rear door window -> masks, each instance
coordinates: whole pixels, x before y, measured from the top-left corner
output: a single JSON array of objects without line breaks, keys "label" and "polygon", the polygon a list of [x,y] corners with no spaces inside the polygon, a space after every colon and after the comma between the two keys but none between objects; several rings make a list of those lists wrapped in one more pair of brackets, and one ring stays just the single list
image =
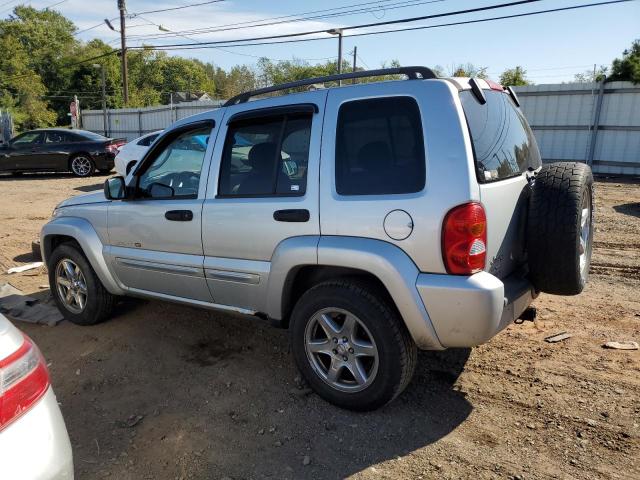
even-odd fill
[{"label": "rear door window", "polygon": [[483,90],[488,103],[482,105],[476,100],[471,91],[462,91],[460,96],[470,132],[473,145],[478,182],[485,183],[496,181],[520,175],[529,168],[535,169],[542,165],[536,141],[532,132],[522,112],[514,105],[509,96],[502,92]]},{"label": "rear door window", "polygon": [[249,197],[256,196],[300,196],[305,194],[312,121],[312,114],[292,113],[288,114],[254,118],[236,121],[229,125],[221,166],[219,186],[219,196]]},{"label": "rear door window", "polygon": [[69,143],[70,141],[68,134],[61,132],[51,131],[53,132],[47,132],[46,137],[45,144],[56,144]]},{"label": "rear door window", "polygon": [[369,195],[414,193],[422,190],[425,185],[425,155],[420,112],[416,101],[410,97],[387,97],[346,102],[340,107],[337,124],[335,161],[337,193],[341,195]]}]

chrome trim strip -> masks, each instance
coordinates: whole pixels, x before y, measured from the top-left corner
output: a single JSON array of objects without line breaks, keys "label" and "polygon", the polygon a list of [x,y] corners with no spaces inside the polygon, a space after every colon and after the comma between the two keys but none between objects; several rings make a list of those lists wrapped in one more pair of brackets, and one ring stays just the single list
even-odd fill
[{"label": "chrome trim strip", "polygon": [[165,273],[194,276],[195,277],[203,277],[204,275],[203,270],[198,267],[193,267],[181,265],[165,264],[164,263],[150,262],[128,258],[116,257],[116,262],[121,265],[128,267],[137,268]]},{"label": "chrome trim strip", "polygon": [[214,310],[218,311],[231,312],[248,315],[255,315],[258,311],[243,308],[209,302],[181,297],[177,297],[172,295],[149,291],[133,288],[129,288],[127,292],[130,295],[140,297],[165,300],[184,305],[190,305]]},{"label": "chrome trim strip", "polygon": [[205,277],[208,279],[233,282],[256,285],[260,283],[260,275],[251,273],[246,273],[231,271],[212,269],[207,268],[205,271]]}]

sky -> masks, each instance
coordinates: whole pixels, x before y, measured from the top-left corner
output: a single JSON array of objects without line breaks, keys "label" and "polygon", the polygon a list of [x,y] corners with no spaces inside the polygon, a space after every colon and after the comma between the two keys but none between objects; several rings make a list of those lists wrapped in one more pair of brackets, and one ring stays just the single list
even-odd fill
[{"label": "sky", "polygon": [[[349,38],[348,34],[394,28],[430,25],[593,3],[603,0],[543,0],[531,4],[391,26],[348,31],[344,35],[343,57],[351,59],[353,48],[357,46],[357,64],[366,68],[377,68],[395,58],[403,65],[442,66],[447,74],[451,73],[452,65],[469,63],[486,68],[491,78],[497,79],[502,71],[520,64],[527,72],[527,77],[536,83],[559,83],[572,80],[576,73],[592,70],[594,64],[607,66],[640,36],[640,1],[473,24]],[[128,45],[182,43],[238,39],[307,31],[324,30],[506,3],[510,0],[382,0],[374,2],[363,0],[271,0],[223,0],[202,5],[163,12],[139,14],[127,20]],[[214,63],[226,69],[238,64],[254,64],[262,56],[275,60],[304,59],[314,63],[337,57],[337,39],[328,34],[318,34],[326,40],[273,45],[191,50],[174,50],[169,53]],[[15,5],[26,3],[34,7],[55,9],[73,21],[80,31],[100,25],[77,35],[83,41],[99,38],[119,47],[119,34],[109,29],[101,19],[118,17],[117,0],[0,0],[0,17],[7,17]],[[127,0],[127,12],[136,13],[201,3],[208,0]],[[328,9],[334,10],[302,16],[334,15],[333,17],[291,22],[295,17],[280,19],[280,24],[245,28],[253,22],[264,23],[273,18]],[[170,35],[174,32],[207,29],[244,22],[224,31]],[[138,38],[141,34],[159,38]],[[340,13],[357,10],[347,16]]]}]

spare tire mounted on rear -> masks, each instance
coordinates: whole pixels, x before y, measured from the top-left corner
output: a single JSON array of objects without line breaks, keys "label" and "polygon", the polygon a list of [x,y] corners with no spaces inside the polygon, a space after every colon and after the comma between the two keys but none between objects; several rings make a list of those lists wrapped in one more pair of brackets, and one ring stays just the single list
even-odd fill
[{"label": "spare tire mounted on rear", "polygon": [[544,165],[536,176],[530,203],[527,231],[527,246],[531,281],[538,291],[561,295],[577,295],[584,289],[588,276],[592,249],[593,229],[593,177],[590,167],[586,164],[574,162],[560,162]]}]

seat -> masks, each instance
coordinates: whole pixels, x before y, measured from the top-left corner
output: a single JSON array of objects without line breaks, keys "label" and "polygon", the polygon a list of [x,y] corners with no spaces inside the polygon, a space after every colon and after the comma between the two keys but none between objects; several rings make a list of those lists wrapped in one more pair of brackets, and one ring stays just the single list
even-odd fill
[{"label": "seat", "polygon": [[242,181],[238,187],[236,193],[241,195],[262,194],[269,194],[273,193],[274,183],[274,161],[278,160],[278,165],[282,162],[281,154],[277,152],[277,145],[272,142],[264,142],[253,146],[249,151],[247,164],[251,167],[251,170]]}]

